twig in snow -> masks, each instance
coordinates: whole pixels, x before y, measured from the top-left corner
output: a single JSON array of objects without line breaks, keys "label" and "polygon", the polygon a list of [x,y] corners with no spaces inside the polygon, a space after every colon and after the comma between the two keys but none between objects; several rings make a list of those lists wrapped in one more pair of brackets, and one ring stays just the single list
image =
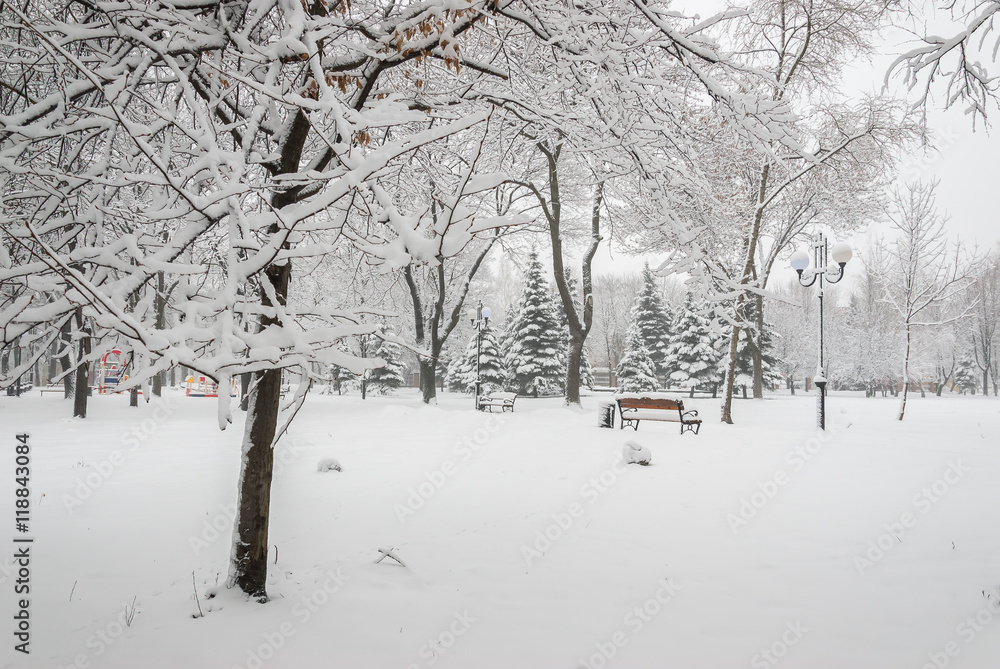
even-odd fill
[{"label": "twig in snow", "polygon": [[135,614],[136,610],[135,601],[136,603],[137,596],[134,596],[133,599],[131,612],[127,604],[124,606],[125,610],[125,614],[124,619],[126,623],[127,627],[131,627],[131,624]]},{"label": "twig in snow", "polygon": [[200,613],[196,616],[191,616],[194,618],[199,618],[204,616],[203,612],[200,605],[200,601],[198,596],[195,578],[195,573],[193,570],[192,575],[192,580],[194,591],[195,600],[197,604]]},{"label": "twig in snow", "polygon": [[405,563],[395,554],[395,548],[391,546],[386,548],[379,548],[378,550],[381,555],[375,562],[376,565],[387,557],[395,561],[399,566],[406,567]]},{"label": "twig in snow", "polygon": [[75,591],[75,587],[77,586],[78,580],[76,582],[75,580],[69,597],[69,600],[71,603],[73,595]]}]

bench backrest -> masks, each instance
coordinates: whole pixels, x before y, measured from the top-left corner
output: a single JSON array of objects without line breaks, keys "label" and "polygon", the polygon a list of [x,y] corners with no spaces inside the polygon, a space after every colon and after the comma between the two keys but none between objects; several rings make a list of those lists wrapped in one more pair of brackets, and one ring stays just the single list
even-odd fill
[{"label": "bench backrest", "polygon": [[664,409],[677,410],[683,413],[683,402],[679,400],[652,398],[621,398],[617,400],[622,409]]},{"label": "bench backrest", "polygon": [[493,400],[514,401],[518,395],[513,392],[495,392],[493,393],[488,393],[484,394],[483,399],[486,400],[492,399]]}]

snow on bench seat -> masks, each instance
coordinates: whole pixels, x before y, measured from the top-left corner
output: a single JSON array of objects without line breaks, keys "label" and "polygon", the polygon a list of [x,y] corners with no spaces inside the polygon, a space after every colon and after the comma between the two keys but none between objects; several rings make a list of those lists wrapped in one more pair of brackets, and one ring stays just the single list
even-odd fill
[{"label": "snow on bench seat", "polygon": [[694,410],[684,411],[683,401],[662,394],[654,393],[639,394],[623,393],[616,397],[620,418],[620,429],[624,429],[628,424],[637,431],[640,420],[649,420],[675,422],[679,422],[681,426],[681,435],[687,430],[698,434],[702,420],[697,417],[698,412]]},{"label": "snow on bench seat", "polygon": [[480,396],[478,403],[479,410],[482,411],[488,408],[492,414],[494,407],[500,407],[502,412],[510,410],[513,413],[514,403],[518,394],[511,392],[495,392]]}]

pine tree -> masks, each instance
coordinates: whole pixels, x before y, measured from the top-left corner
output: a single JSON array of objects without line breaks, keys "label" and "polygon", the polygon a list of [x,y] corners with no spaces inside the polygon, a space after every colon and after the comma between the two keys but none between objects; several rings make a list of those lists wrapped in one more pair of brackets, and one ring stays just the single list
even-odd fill
[{"label": "pine tree", "polygon": [[[460,393],[471,392],[467,388],[465,383],[470,360],[469,353],[469,347],[467,346],[460,356],[451,358],[447,365],[444,374],[444,384],[447,390]],[[438,367],[445,367],[440,362]]]},{"label": "pine tree", "polygon": [[561,393],[564,378],[563,367],[559,359],[564,342],[537,251],[530,254],[525,277],[525,287],[520,304],[519,312],[508,329],[510,339],[508,348],[505,353],[506,385],[519,394]]},{"label": "pine tree", "polygon": [[656,374],[669,376],[672,371],[667,364],[667,350],[671,340],[673,316],[660,294],[656,279],[647,262],[642,273],[643,286],[636,298],[631,314],[633,324],[637,328],[644,346],[653,362]]},{"label": "pine tree", "polygon": [[685,300],[683,311],[674,327],[674,333],[667,351],[666,365],[673,370],[669,377],[671,382],[684,388],[690,388],[692,392],[700,385],[716,383],[719,356],[713,345],[714,339],[711,329],[711,321],[700,313],[700,308],[696,306],[690,293]]},{"label": "pine tree", "polygon": [[[734,394],[737,387],[741,390],[743,397],[747,398],[747,388],[753,384],[753,352],[751,338],[756,338],[755,332],[744,328],[741,332],[737,351],[735,380],[734,385]],[[764,387],[772,387],[781,380],[781,375],[777,368],[778,364],[773,353],[774,348],[770,325],[766,321],[761,341],[762,348],[761,357]],[[750,300],[745,305],[747,312],[745,323],[756,323],[754,300]]]},{"label": "pine tree", "polygon": [[630,329],[625,354],[616,367],[617,382],[618,392],[637,393],[656,390],[659,385],[656,378],[654,364],[645,346],[638,328],[634,326]]},{"label": "pine tree", "polygon": [[[502,388],[504,384],[504,367],[497,342],[492,330],[485,330],[482,335],[481,350],[479,354],[479,375],[483,394]],[[454,392],[473,393],[475,390],[477,366],[477,338],[474,333],[461,357],[455,361],[446,378],[446,382],[448,389]]]},{"label": "pine tree", "polygon": [[405,384],[405,367],[400,360],[399,346],[378,338],[370,356],[383,359],[386,365],[370,370],[367,382],[368,387],[380,394],[387,394]]},{"label": "pine tree", "polygon": [[581,352],[580,375],[580,380],[581,386],[593,390],[595,383],[593,372],[589,360],[589,355],[586,347],[584,347]]}]

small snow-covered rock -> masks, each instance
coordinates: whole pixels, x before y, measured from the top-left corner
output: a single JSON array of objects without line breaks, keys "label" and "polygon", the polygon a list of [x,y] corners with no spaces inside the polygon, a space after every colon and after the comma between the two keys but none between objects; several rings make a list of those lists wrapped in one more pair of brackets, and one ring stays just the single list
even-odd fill
[{"label": "small snow-covered rock", "polygon": [[623,448],[623,458],[627,464],[639,464],[645,466],[651,464],[651,453],[648,448],[632,441],[627,441]]},{"label": "small snow-covered rock", "polygon": [[342,468],[338,460],[331,458],[326,458],[320,460],[317,464],[317,470],[320,472],[336,471],[341,472]]}]

